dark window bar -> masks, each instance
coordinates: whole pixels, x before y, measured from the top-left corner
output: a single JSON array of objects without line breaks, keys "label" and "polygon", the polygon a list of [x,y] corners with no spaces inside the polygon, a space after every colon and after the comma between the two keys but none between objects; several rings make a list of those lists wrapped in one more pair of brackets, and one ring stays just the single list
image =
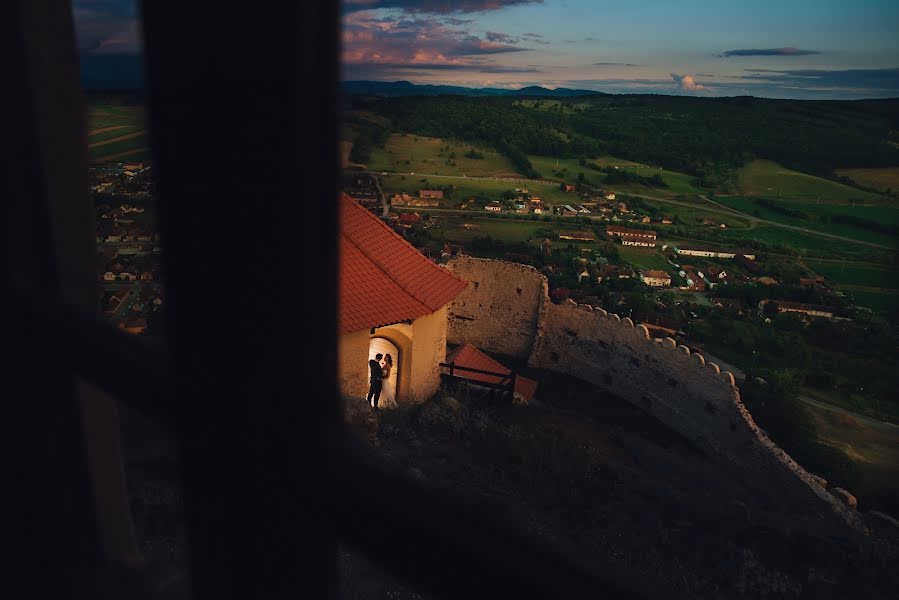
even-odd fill
[{"label": "dark window bar", "polygon": [[[10,125],[1,173],[8,188],[0,249],[0,304],[6,342],[18,355],[2,367],[9,409],[5,424],[10,495],[17,508],[7,543],[18,551],[8,589],[29,589],[34,598],[96,597],[96,580],[113,565],[140,569],[123,501],[114,404],[82,381],[82,377],[172,428],[177,437],[189,532],[191,592],[196,599],[335,597],[337,540],[342,539],[382,562],[392,572],[438,597],[650,598],[642,582],[632,581],[523,532],[519,526],[482,515],[474,504],[454,492],[408,479],[372,459],[343,432],[336,383],[336,256],[338,156],[338,2],[278,3],[252,10],[223,3],[146,2],[143,14],[151,139],[167,280],[169,359],[134,344],[98,321],[88,294],[94,284],[90,203],[86,195],[85,135],[70,7],[59,0],[13,0],[0,7],[0,56],[18,112],[3,115]],[[204,262],[205,278],[194,277],[195,262],[214,249],[216,261]]]}]

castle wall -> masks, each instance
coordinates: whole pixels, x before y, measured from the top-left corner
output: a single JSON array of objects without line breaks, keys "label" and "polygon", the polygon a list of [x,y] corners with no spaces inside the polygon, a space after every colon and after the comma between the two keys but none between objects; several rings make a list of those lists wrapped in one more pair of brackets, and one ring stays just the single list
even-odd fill
[{"label": "castle wall", "polygon": [[453,344],[469,343],[484,350],[522,358],[529,356],[536,337],[541,310],[548,299],[548,288],[546,280],[533,268],[518,264],[499,261],[485,261],[466,256],[460,256],[447,264],[448,269],[469,282],[468,287],[449,306],[448,341]]},{"label": "castle wall", "polygon": [[[848,523],[858,524],[858,516],[829,494],[820,483],[761,432],[741,400],[732,375],[668,338],[659,342],[651,339],[646,328],[598,309],[568,301],[558,305],[549,301],[545,278],[529,266],[467,257],[451,261],[451,270],[464,279],[481,282],[476,291],[469,289],[449,307],[450,342],[480,345],[487,350],[529,358],[529,365],[567,374],[607,389],[648,412],[684,436],[726,468],[738,469],[745,482],[770,502],[823,515],[840,514]],[[526,354],[521,350],[533,326],[533,343]],[[502,302],[517,301],[513,308],[503,311]],[[481,342],[489,336],[497,336],[493,344]],[[531,294],[519,296],[516,289],[529,290]],[[511,340],[503,340],[503,331],[509,331]],[[498,275],[489,277],[494,267]],[[535,300],[533,290],[541,290]]]}]

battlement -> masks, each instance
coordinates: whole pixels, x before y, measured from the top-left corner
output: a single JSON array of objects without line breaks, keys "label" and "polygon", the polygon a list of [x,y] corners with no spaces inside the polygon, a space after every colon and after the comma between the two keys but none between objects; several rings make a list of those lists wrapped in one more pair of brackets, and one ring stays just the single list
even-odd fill
[{"label": "battlement", "polygon": [[653,340],[646,326],[606,311],[568,300],[556,305],[549,299],[547,279],[532,267],[509,262],[460,256],[447,264],[449,269],[471,283],[452,303],[448,312],[448,343],[470,343],[490,351],[528,359],[528,365],[567,374],[612,391],[652,415],[688,439],[727,469],[739,469],[742,478],[754,491],[771,502],[805,513],[810,511],[825,517],[837,514],[854,527],[861,528],[859,516],[826,490],[821,479],[808,473],[761,431],[742,401],[733,375],[672,339]]}]

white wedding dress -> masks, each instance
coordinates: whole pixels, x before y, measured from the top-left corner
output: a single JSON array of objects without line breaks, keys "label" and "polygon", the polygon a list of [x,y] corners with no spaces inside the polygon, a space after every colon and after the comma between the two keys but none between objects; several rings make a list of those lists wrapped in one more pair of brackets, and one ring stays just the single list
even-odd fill
[{"label": "white wedding dress", "polygon": [[[382,389],[378,404],[379,408],[392,409],[397,407],[395,396],[396,378],[395,367],[390,367],[390,376],[382,380]],[[383,369],[386,363],[382,360],[380,363]]]}]

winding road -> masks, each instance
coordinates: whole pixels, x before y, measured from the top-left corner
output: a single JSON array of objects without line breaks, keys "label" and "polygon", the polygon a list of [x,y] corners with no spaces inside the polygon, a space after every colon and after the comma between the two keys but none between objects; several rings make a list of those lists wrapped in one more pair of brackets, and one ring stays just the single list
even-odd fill
[{"label": "winding road", "polygon": [[[750,230],[759,224],[771,226],[835,240],[853,243],[891,251],[895,251],[896,247],[864,241],[852,238],[785,224],[753,216],[714,201],[705,196],[699,195],[701,199],[712,207],[700,204],[638,194],[630,192],[621,192],[633,197],[692,208],[700,208],[704,211],[747,219],[750,223]],[[423,177],[447,179],[464,179],[490,181],[506,181],[520,183],[532,183],[558,185],[557,181],[524,178],[498,177],[473,177],[454,175],[440,175],[424,173],[415,173]],[[367,173],[378,176],[384,172],[367,171]],[[389,173],[393,175],[405,175],[405,173]]]}]

